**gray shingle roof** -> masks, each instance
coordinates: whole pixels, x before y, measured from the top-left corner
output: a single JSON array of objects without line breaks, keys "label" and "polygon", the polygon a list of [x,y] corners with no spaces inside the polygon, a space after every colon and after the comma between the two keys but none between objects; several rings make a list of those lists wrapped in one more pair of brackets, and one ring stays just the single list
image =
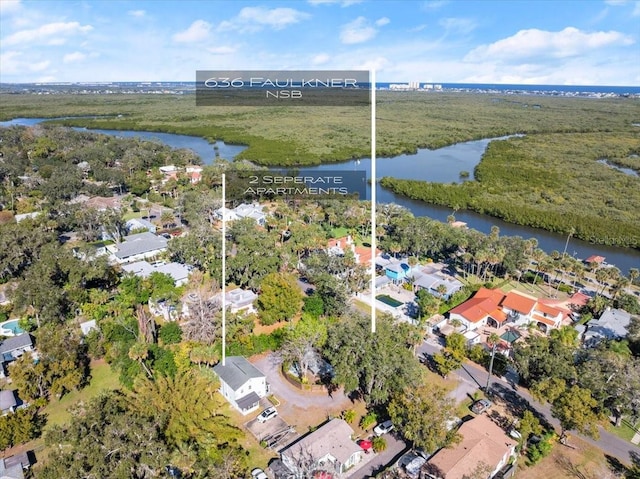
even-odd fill
[{"label": "gray shingle roof", "polygon": [[149,232],[144,232],[125,237],[124,242],[118,245],[115,255],[117,258],[122,259],[156,250],[166,249],[167,245],[167,241],[164,237],[158,236]]},{"label": "gray shingle roof", "polygon": [[215,372],[220,378],[224,382],[235,391],[243,385],[250,379],[264,377],[264,374],[260,372],[257,368],[250,363],[242,356],[232,356],[226,358],[226,362],[224,366],[220,363],[213,368]]},{"label": "gray shingle roof", "polygon": [[0,390],[0,411],[4,411],[12,407],[16,407],[18,403],[13,390]]},{"label": "gray shingle roof", "polygon": [[17,349],[33,345],[31,336],[27,333],[23,333],[23,334],[6,339],[0,346],[0,355],[10,352]]}]

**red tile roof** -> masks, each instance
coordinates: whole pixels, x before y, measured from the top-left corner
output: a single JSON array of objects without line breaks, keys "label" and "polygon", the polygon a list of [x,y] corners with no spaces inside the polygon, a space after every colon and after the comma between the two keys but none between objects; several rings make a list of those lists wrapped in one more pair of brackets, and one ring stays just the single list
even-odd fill
[{"label": "red tile roof", "polygon": [[555,317],[563,313],[563,311],[555,307],[538,302],[535,308],[535,311]]},{"label": "red tile roof", "polygon": [[597,255],[592,255],[585,259],[585,262],[588,263],[600,263],[604,262],[605,258],[605,257]]},{"label": "red tile roof", "polygon": [[557,322],[551,318],[544,317],[536,314],[534,314],[530,317],[535,321],[541,322],[550,326],[556,326]]},{"label": "red tile roof", "polygon": [[452,309],[449,313],[458,314],[470,322],[478,322],[490,315],[493,317],[497,310],[500,314],[499,306],[500,302],[504,297],[504,293],[500,289],[493,290],[485,288],[480,288],[474,297]]},{"label": "red tile roof", "polygon": [[506,296],[502,303],[502,306],[521,313],[528,314],[532,311],[536,303],[536,299],[531,297],[525,296],[515,291],[510,291]]}]

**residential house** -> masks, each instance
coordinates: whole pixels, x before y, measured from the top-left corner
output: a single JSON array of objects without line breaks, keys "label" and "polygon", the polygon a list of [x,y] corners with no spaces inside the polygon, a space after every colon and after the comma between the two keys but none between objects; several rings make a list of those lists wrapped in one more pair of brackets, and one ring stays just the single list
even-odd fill
[{"label": "residential house", "polygon": [[154,272],[165,274],[169,276],[173,279],[175,286],[182,286],[188,282],[188,278],[192,268],[183,264],[174,262],[166,263],[163,262],[151,264],[146,261],[138,261],[122,265],[122,270],[142,278],[147,278]]},{"label": "residential house", "polygon": [[213,369],[220,379],[221,385],[220,392],[232,406],[244,415],[256,410],[259,406],[260,399],[268,394],[268,386],[265,375],[243,357],[239,356],[227,357],[224,365],[220,361]]},{"label": "residential house", "polygon": [[460,479],[473,476],[475,470],[479,467],[486,466],[491,472],[482,476],[492,478],[509,463],[510,459],[515,456],[516,441],[510,437],[486,415],[480,415],[462,424],[458,431],[462,437],[462,441],[454,447],[441,449],[428,459],[425,469],[427,476],[432,479]]},{"label": "residential house", "polygon": [[254,306],[254,302],[259,296],[251,290],[246,290],[239,288],[226,292],[225,299],[225,305],[233,314],[240,311],[255,312]]},{"label": "residential house", "polygon": [[68,202],[71,204],[81,204],[87,209],[94,209],[100,211],[104,211],[111,209],[119,211],[122,206],[121,198],[116,196],[110,197],[102,197],[98,196],[94,197],[89,197],[85,195],[79,195]]},{"label": "residential house", "polygon": [[433,296],[440,297],[446,301],[451,297],[451,295],[460,290],[464,286],[461,282],[452,276],[446,275],[440,272],[433,272],[427,269],[415,271],[413,277],[413,285],[416,292],[421,289],[425,290]]},{"label": "residential house", "polygon": [[563,319],[565,318],[565,314],[563,310],[548,304],[542,303],[539,299],[535,305],[530,317],[531,320],[536,323],[539,329],[546,333],[551,329],[557,329],[561,327]]},{"label": "residential house", "polygon": [[127,263],[152,258],[166,251],[167,247],[167,240],[163,237],[155,235],[149,232],[143,232],[125,237],[123,242],[107,245],[107,249],[111,254],[111,258],[113,262],[121,263]]},{"label": "residential house", "polygon": [[190,165],[186,167],[185,171],[187,175],[191,184],[196,184],[200,182],[202,177],[202,173],[203,167],[196,165]]},{"label": "residential house", "polygon": [[163,166],[159,167],[159,171],[163,174],[162,184],[163,182],[163,184],[172,179],[177,181],[177,178],[179,170],[175,165],[166,165],[168,166]]},{"label": "residential house", "polygon": [[35,355],[34,347],[32,337],[27,332],[19,335],[8,338],[0,344],[0,378],[6,377],[6,366],[11,362],[17,359],[25,353],[29,352],[33,355]]},{"label": "residential house", "polygon": [[147,220],[140,218],[131,218],[126,223],[126,227],[129,232],[141,232],[146,231],[155,234],[157,230],[156,225]]},{"label": "residential house", "polygon": [[384,266],[385,274],[394,284],[399,284],[406,280],[410,275],[412,270],[406,259],[398,260],[394,258],[394,259]]},{"label": "residential house", "polygon": [[362,460],[363,450],[351,439],[355,432],[343,419],[335,418],[280,451],[280,457],[283,464],[295,474],[306,473],[317,471],[325,471],[339,475],[343,474]]},{"label": "residential house", "polygon": [[266,215],[263,211],[263,206],[256,203],[250,205],[242,203],[232,210],[223,206],[214,212],[214,216],[220,221],[234,221],[239,219],[250,218],[254,220],[259,226],[265,226],[266,222]]},{"label": "residential house", "polygon": [[504,293],[498,289],[481,288],[472,298],[449,311],[449,321],[458,320],[466,330],[475,330],[484,325],[495,328],[499,328],[507,324],[512,324],[516,326],[525,326],[531,323],[536,324],[540,330],[546,333],[551,329],[560,327],[564,318],[568,316],[567,310],[515,291]]},{"label": "residential house", "polygon": [[519,326],[529,324],[531,317],[531,315],[536,304],[536,298],[525,295],[515,291],[511,291],[507,293],[502,301],[502,306],[503,310],[507,315],[509,320]]},{"label": "residential house", "polygon": [[263,206],[256,203],[250,205],[246,204],[241,204],[237,206],[234,210],[235,214],[240,218],[250,218],[254,220],[260,226],[265,226],[266,219],[266,215],[263,211]]},{"label": "residential house", "polygon": [[631,314],[624,310],[620,309],[616,309],[608,307],[598,319],[593,319],[588,322],[586,331],[584,335],[584,343],[588,346],[593,346],[603,340],[619,340],[625,338],[628,333],[627,329],[631,320]]},{"label": "residential house", "polygon": [[7,459],[0,459],[0,479],[25,479],[23,468],[21,464],[7,465]]},{"label": "residential house", "polygon": [[374,255],[371,247],[361,246],[357,246],[350,235],[340,238],[333,238],[328,241],[327,248],[327,254],[334,256],[343,256],[349,250],[351,251],[355,259],[355,263],[360,265],[369,266],[373,257],[378,256],[381,252],[377,248]]},{"label": "residential house", "polygon": [[33,452],[29,451],[16,454],[4,458],[0,458],[0,479],[24,479],[25,476],[23,471],[29,469],[33,462],[31,459]]},{"label": "residential house", "polygon": [[504,293],[496,289],[488,289],[483,287],[479,289],[473,297],[465,302],[457,306],[449,311],[449,321],[459,321],[465,330],[473,331],[488,324],[495,327],[503,325],[507,320],[507,316],[500,306],[501,301],[504,297]]},{"label": "residential house", "polygon": [[2,416],[11,413],[15,411],[19,403],[18,398],[13,390],[0,390],[0,412]]}]

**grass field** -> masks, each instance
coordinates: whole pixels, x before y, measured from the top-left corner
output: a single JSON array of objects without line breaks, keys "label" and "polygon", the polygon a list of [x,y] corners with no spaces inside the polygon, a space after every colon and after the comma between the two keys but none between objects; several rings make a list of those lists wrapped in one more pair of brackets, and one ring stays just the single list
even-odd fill
[{"label": "grass field", "polygon": [[611,474],[614,466],[609,463],[603,452],[576,437],[572,437],[569,443],[577,449],[570,448],[556,443],[550,455],[543,459],[538,464],[529,467],[525,465],[523,460],[518,463],[517,479],[569,479],[573,478],[580,479],[598,479],[618,477]]},{"label": "grass field", "polygon": [[45,427],[45,431],[55,425],[62,425],[72,417],[68,410],[72,406],[82,402],[86,402],[99,395],[104,391],[118,389],[120,386],[117,374],[112,372],[110,366],[103,361],[95,361],[91,363],[91,381],[86,387],[79,391],[74,391],[66,395],[59,401],[54,400],[47,405],[43,412],[47,415],[47,423]]}]

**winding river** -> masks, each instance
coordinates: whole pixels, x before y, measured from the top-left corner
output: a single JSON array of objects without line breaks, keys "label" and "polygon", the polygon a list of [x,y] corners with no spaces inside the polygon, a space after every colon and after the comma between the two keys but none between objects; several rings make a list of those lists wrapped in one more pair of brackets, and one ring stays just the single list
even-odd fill
[{"label": "winding river", "polygon": [[[460,171],[467,171],[469,175],[468,179],[473,179],[473,172],[491,139],[483,139],[449,146],[435,150],[421,149],[417,154],[409,155],[405,154],[390,158],[378,158],[376,162],[376,173],[378,178],[385,176],[416,179],[435,182],[459,182],[464,180],[460,177]],[[96,129],[92,132],[124,137],[138,137],[148,140],[159,141],[175,148],[190,148],[199,155],[206,164],[211,163],[218,154],[221,158],[232,159],[247,147],[240,145],[228,145],[220,141],[212,144],[203,138],[166,133]],[[511,224],[489,216],[467,211],[458,211],[455,215],[457,220],[465,222],[470,227],[486,233],[490,232],[492,226],[499,226],[501,235],[520,236],[525,238],[536,237],[540,247],[549,254],[552,250],[563,251],[567,240],[565,236],[539,229]],[[571,237],[567,247],[567,253],[577,258],[585,258],[595,254],[605,257],[608,263],[616,265],[625,274],[632,268],[640,268],[640,250],[591,244]],[[452,212],[450,208],[432,205],[402,197],[382,188],[378,184],[376,192],[378,203],[395,203],[407,208],[416,216],[426,216],[445,222]],[[326,164],[303,168],[308,171],[366,171],[369,178],[371,170],[371,159],[366,158],[347,162]],[[42,118],[18,118],[0,123],[0,127],[13,125],[32,126],[46,120]]]}]

